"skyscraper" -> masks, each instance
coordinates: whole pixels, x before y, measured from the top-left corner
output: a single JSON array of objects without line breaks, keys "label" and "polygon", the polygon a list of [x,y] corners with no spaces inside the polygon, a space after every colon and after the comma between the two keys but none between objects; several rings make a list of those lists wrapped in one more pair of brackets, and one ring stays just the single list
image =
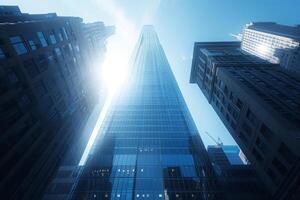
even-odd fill
[{"label": "skyscraper", "polygon": [[[300,164],[299,160],[300,152],[298,147],[299,143],[300,101],[299,100],[300,90],[299,86],[300,76],[282,68],[278,65],[265,63],[250,63],[234,62],[240,58],[233,59],[229,56],[223,53],[222,60],[233,60],[230,62],[226,62],[215,65],[215,57],[219,57],[217,52],[214,49],[214,56],[203,52],[212,51],[206,47],[202,47],[196,42],[194,48],[198,50],[194,54],[191,78],[191,82],[196,82],[207,98],[210,103],[233,137],[247,157],[274,198],[283,199],[297,199],[299,192],[299,185],[300,177],[298,171]],[[198,68],[202,68],[208,73],[196,73]],[[228,49],[223,46],[217,51],[225,51]],[[211,85],[206,87],[206,78]],[[210,72],[211,66],[218,66],[212,68],[214,73]],[[243,56],[243,54],[237,56]]]},{"label": "skyscraper", "polygon": [[293,71],[300,72],[300,25],[296,26],[290,26],[282,25],[272,22],[255,22],[246,25],[243,32],[242,37],[242,44],[241,49],[249,53],[257,56],[270,62],[275,64],[279,64],[285,68]]},{"label": "skyscraper", "polygon": [[[120,94],[115,97],[104,122],[85,163],[79,167],[54,182],[45,199],[57,198],[61,192],[63,180],[68,189],[65,193],[74,199],[94,198],[101,199],[211,199],[216,195],[212,188],[211,169],[207,153],[181,94],[171,70],[163,49],[152,26],[143,26],[142,32],[131,59],[130,70],[127,85],[122,88]],[[70,178],[78,173],[77,178],[72,186],[68,185]]]},{"label": "skyscraper", "polygon": [[[22,13],[17,6],[0,6],[0,133],[0,187],[1,199],[36,199],[40,197],[68,148],[78,137],[85,122],[96,103],[90,103],[91,93],[87,90],[89,61],[95,59],[88,54],[88,50],[82,28],[82,19],[77,17],[59,17],[55,13],[45,14],[28,14]],[[95,46],[103,44],[94,43]]]}]

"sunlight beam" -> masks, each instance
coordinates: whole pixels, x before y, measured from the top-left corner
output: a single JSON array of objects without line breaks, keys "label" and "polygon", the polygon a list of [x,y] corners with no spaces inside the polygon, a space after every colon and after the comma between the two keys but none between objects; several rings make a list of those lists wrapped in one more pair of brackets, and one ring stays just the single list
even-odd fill
[{"label": "sunlight beam", "polygon": [[114,93],[112,92],[108,97],[101,111],[94,128],[88,142],[83,154],[79,163],[79,166],[81,166],[85,165],[86,162],[91,149],[94,144],[95,141],[97,137],[104,120],[106,116],[110,106],[112,102]]}]

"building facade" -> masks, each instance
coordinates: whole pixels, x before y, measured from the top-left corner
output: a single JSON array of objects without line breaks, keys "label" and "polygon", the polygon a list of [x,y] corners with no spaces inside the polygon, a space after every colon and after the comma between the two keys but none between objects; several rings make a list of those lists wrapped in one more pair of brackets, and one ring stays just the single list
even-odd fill
[{"label": "building facade", "polygon": [[300,40],[300,26],[289,26],[277,24],[273,22],[254,22],[246,25],[243,32],[242,37],[242,42],[241,49],[249,53],[257,56],[270,62],[275,64],[279,64],[285,68],[293,71],[300,72],[300,46],[299,48]]},{"label": "building facade", "polygon": [[220,67],[232,66],[237,65],[249,65],[253,66],[263,64],[267,65],[269,63],[264,60],[244,52],[240,49],[241,43],[239,42],[196,42],[194,46],[194,53],[192,62],[192,66],[190,78],[190,83],[196,83],[202,91],[210,103],[213,93],[217,69]]},{"label": "building facade", "polygon": [[[256,199],[265,200],[269,198],[264,186],[258,177],[256,172],[251,165],[241,165],[234,163],[233,165],[230,161],[224,150],[225,149],[236,152],[237,149],[240,149],[236,146],[228,145],[215,145],[213,146],[208,146],[207,150],[213,166],[218,182],[220,189],[222,192],[222,198],[219,199],[228,200],[251,200]],[[237,153],[233,154],[231,152],[231,159],[236,160],[240,159]]]},{"label": "building facade", "polygon": [[[294,74],[276,67],[262,67],[242,67],[220,68],[217,74],[217,84],[214,91],[215,95],[211,103],[214,108],[222,120],[253,166],[257,169],[259,174],[262,178],[273,195],[279,199],[290,199],[299,197],[299,158],[300,152],[298,147],[300,142],[297,135],[299,134],[299,115],[300,107],[299,96],[300,92],[299,83],[300,77]],[[287,197],[284,195],[292,195]]]},{"label": "building facade", "polygon": [[[253,166],[257,171],[259,176],[273,196],[274,199],[297,199],[299,196],[299,158],[300,153],[299,148],[299,119],[300,107],[299,96],[300,92],[299,83],[300,79],[298,75],[282,68],[278,65],[265,63],[226,63],[219,65],[213,74],[214,85],[209,88],[203,85],[203,81],[199,83],[204,78],[201,78],[202,73],[197,74],[195,68],[199,67],[202,61],[209,64],[214,62],[213,56],[206,56],[200,52],[204,49],[194,52],[193,63],[191,77],[191,82],[197,83],[218,115]],[[195,49],[197,49],[198,43],[195,43]],[[203,68],[207,71],[207,64]]]},{"label": "building facade", "polygon": [[75,17],[59,17],[55,13],[34,15],[21,13],[17,6],[0,6],[0,89],[1,93],[0,110],[1,153],[0,162],[1,178],[0,182],[1,198],[6,199],[36,199],[40,198],[48,182],[55,171],[69,145],[76,139],[86,119],[94,106],[90,103],[90,95],[87,91],[85,81],[88,77],[86,76],[87,60],[92,58],[85,55],[86,50],[82,26],[82,19]]},{"label": "building facade", "polygon": [[[213,188],[212,171],[207,153],[185,103],[176,82],[164,52],[153,27],[148,25],[144,27],[132,56],[129,81],[112,103],[104,122],[85,163],[76,169],[66,166],[63,170],[70,172],[54,181],[45,198],[50,199],[64,198],[77,199],[93,198],[102,199],[186,199],[214,199],[218,193]],[[60,190],[64,185],[68,187],[64,195]],[[69,185],[70,181],[76,184]]]}]

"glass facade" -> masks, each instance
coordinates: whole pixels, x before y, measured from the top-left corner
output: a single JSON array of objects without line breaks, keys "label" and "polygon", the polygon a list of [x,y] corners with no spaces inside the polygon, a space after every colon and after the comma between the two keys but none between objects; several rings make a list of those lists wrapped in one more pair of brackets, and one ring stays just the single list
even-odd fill
[{"label": "glass facade", "polygon": [[214,195],[212,193],[210,179],[211,168],[209,164],[207,153],[185,103],[178,87],[158,38],[152,26],[144,26],[138,42],[131,59],[129,78],[126,85],[114,99],[86,161],[84,165],[80,167],[78,178],[69,197],[73,199],[179,199],[212,199]]}]

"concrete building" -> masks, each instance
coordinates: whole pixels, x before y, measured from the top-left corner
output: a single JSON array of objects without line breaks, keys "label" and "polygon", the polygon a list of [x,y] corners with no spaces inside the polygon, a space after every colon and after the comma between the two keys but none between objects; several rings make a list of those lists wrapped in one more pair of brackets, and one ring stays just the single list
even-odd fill
[{"label": "concrete building", "polygon": [[299,161],[300,151],[298,147],[300,142],[299,138],[300,110],[300,103],[299,99],[300,91],[300,77],[296,74],[282,68],[278,65],[274,64],[260,63],[240,63],[230,62],[219,65],[215,70],[211,79],[214,85],[207,87],[204,80],[201,72],[197,74],[195,69],[203,64],[204,71],[209,71],[206,67],[215,62],[214,56],[204,55],[205,49],[196,50],[199,43],[196,43],[193,61],[191,77],[191,82],[197,83],[204,94],[246,156],[252,165],[257,171],[259,176],[273,196],[274,199],[295,199],[299,198],[299,183],[300,179],[299,174]]},{"label": "concrete building", "polygon": [[263,64],[268,64],[268,62],[255,56],[249,54],[244,52],[240,50],[241,42],[196,42],[194,46],[194,53],[192,62],[192,66],[190,78],[190,83],[196,83],[202,91],[210,103],[213,93],[214,85],[216,80],[215,80],[217,69],[221,67],[240,65],[249,65],[253,66]]},{"label": "concrete building", "polygon": [[299,183],[300,179],[299,172],[300,163],[299,161],[300,151],[298,147],[300,144],[299,135],[300,125],[300,103],[299,98],[300,90],[299,85],[300,77],[294,74],[284,70],[277,66],[271,67],[249,67],[235,67],[219,68],[216,79],[218,83],[215,85],[214,96],[211,103],[214,108],[232,135],[254,167],[257,169],[260,176],[274,196],[274,198],[283,199],[287,198],[292,200],[294,194],[299,196]]},{"label": "concrete building", "polygon": [[77,17],[59,17],[55,13],[34,15],[21,13],[17,6],[0,6],[0,112],[0,140],[1,144],[0,167],[1,178],[0,183],[1,199],[39,199],[47,184],[60,162],[64,154],[72,143],[79,135],[86,119],[95,105],[90,103],[91,93],[88,92],[85,81],[87,80],[86,71],[88,60],[94,58],[83,53],[88,51],[82,28],[82,19]]},{"label": "concrete building", "polygon": [[275,64],[279,64],[285,68],[293,71],[300,72],[300,46],[299,48],[300,40],[300,26],[289,26],[277,24],[273,22],[254,22],[246,25],[243,32],[242,37],[242,42],[241,49],[249,53],[257,56],[270,62]]}]

